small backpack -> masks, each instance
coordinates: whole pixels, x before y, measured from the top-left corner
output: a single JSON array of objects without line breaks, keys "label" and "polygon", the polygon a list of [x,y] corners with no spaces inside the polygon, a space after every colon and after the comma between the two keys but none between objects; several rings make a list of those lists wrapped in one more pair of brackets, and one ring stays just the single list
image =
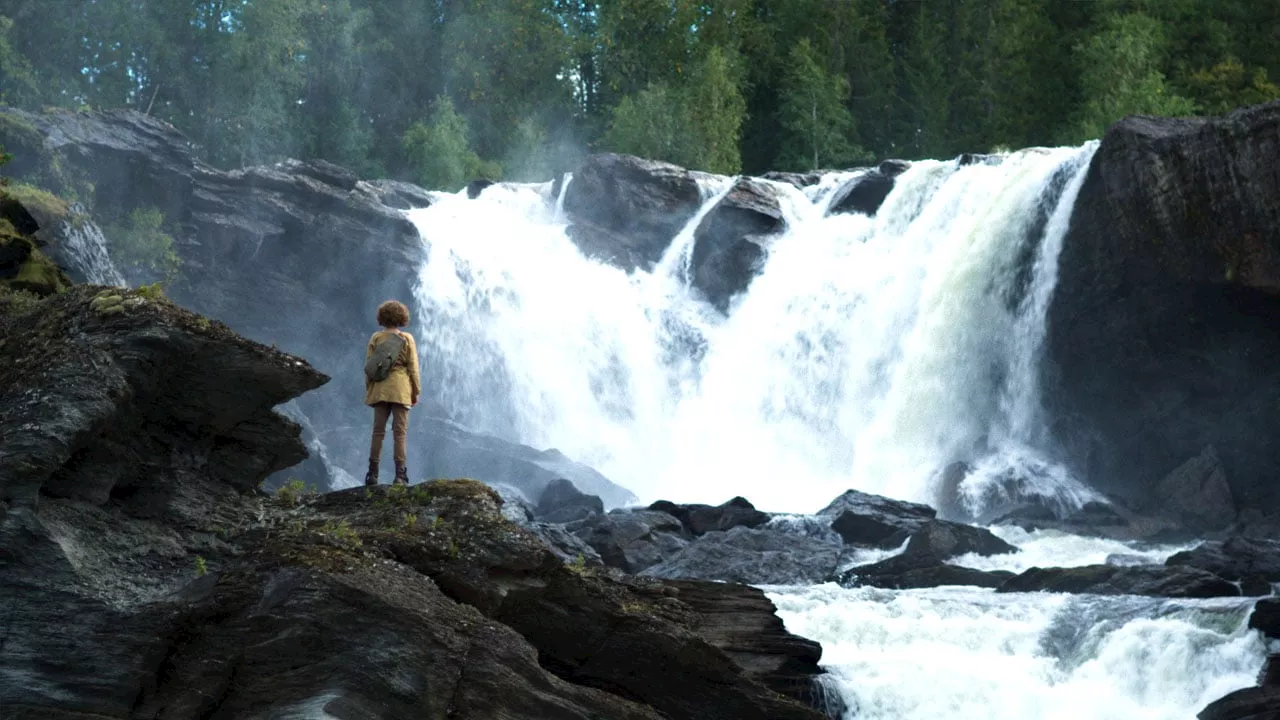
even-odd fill
[{"label": "small backpack", "polygon": [[403,336],[394,333],[377,344],[366,361],[365,368],[366,377],[371,381],[378,382],[385,380],[388,376],[392,367],[397,360],[406,342]]}]

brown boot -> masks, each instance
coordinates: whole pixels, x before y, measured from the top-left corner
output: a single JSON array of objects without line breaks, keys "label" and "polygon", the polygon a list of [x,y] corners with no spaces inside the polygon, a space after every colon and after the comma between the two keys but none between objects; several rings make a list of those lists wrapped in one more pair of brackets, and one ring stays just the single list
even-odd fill
[{"label": "brown boot", "polygon": [[407,470],[407,466],[403,464],[397,463],[393,485],[402,485],[407,486],[409,482]]},{"label": "brown boot", "polygon": [[379,461],[375,460],[370,460],[369,464],[369,468],[365,478],[364,484],[367,486],[375,486],[378,484],[379,466]]}]

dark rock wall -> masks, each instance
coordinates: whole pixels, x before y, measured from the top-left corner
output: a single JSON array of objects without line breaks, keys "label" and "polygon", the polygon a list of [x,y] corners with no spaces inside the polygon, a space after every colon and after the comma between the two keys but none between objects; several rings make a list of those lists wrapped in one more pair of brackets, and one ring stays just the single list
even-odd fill
[{"label": "dark rock wall", "polygon": [[1280,231],[1280,102],[1210,119],[1127,118],[1113,127],[1103,139],[1079,196],[1060,262],[1060,280],[1050,312],[1045,373],[1048,406],[1067,454],[1091,483],[1147,509],[1163,502],[1156,490],[1164,477],[1209,447],[1215,448],[1237,509],[1275,510],[1280,503],[1280,487],[1274,481],[1280,450],[1274,431],[1280,421]]}]

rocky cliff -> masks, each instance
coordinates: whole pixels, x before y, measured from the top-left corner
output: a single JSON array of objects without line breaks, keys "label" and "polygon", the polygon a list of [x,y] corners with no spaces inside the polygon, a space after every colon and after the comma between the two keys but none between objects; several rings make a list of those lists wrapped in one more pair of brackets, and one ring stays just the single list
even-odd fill
[{"label": "rocky cliff", "polygon": [[1280,419],[1280,258],[1280,102],[1209,119],[1127,118],[1111,128],[1100,145],[1078,199],[1061,258],[1059,283],[1049,316],[1046,377],[1047,398],[1060,437],[1084,478],[1144,509],[1172,514],[1196,531],[1219,530],[1235,522],[1276,528],[1262,516],[1280,511],[1280,488],[1273,482],[1280,455],[1273,431]]},{"label": "rocky cliff", "polygon": [[[290,404],[288,411],[305,426],[308,442],[348,472],[362,474],[367,451],[369,411],[363,405],[362,357],[378,303],[392,297],[410,303],[426,247],[403,210],[430,205],[431,194],[411,184],[393,181],[361,181],[347,170],[325,162],[287,162],[224,173],[197,160],[187,140],[167,123],[132,111],[31,113],[0,108],[0,141],[15,157],[4,171],[61,192],[78,195],[99,214],[121,217],[138,208],[160,209],[182,263],[181,279],[166,291],[178,303],[223,322],[247,337],[301,355],[334,378],[329,385]],[[470,475],[508,483],[534,498],[550,480],[566,476],[614,506],[632,500],[633,494],[562,455],[468,432],[425,403],[411,424],[410,465],[415,478]],[[291,475],[325,488],[333,477],[350,479],[317,455],[310,462],[272,480],[273,487]],[[50,253],[58,258],[59,244],[54,236]]]},{"label": "rocky cliff", "polygon": [[272,408],[328,381],[302,359],[239,337],[224,325],[179,308],[154,292],[79,286],[43,299],[0,297],[0,605],[0,705],[6,718],[223,718],[323,714],[345,718],[740,718],[816,720],[822,716],[771,688],[803,694],[821,651],[815,644],[785,633],[762,592],[741,586],[634,579],[613,571],[561,562],[537,536],[507,521],[495,491],[469,479],[316,495],[290,484],[273,496],[256,489],[262,478],[305,457],[300,428]]}]

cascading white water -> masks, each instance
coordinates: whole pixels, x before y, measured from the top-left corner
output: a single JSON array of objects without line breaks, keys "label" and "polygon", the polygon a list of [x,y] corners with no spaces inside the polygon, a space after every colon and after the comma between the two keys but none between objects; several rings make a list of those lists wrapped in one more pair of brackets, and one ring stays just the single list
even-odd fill
[{"label": "cascading white water", "polygon": [[979,466],[966,490],[980,495],[984,479],[1020,467],[1041,484],[1035,490],[1076,505],[1090,494],[1043,455],[1035,380],[1045,311],[1056,280],[1056,260],[1076,193],[1096,144],[1081,148],[1037,149],[1002,156],[998,163],[917,162],[903,173],[876,216],[825,214],[835,188],[854,173],[830,176],[805,192],[775,183],[788,230],[771,241],[762,271],[724,317],[690,290],[686,270],[697,224],[728,189],[729,179],[707,178],[702,211],[673,242],[653,271],[626,272],[584,257],[570,239],[550,186],[492,186],[477,199],[443,194],[432,207],[410,212],[429,248],[416,299],[424,357],[437,399],[455,418],[478,429],[531,445],[557,448],[635,491],[643,499],[719,502],[740,493],[772,511],[812,511],[849,486],[906,499],[931,500],[930,478],[939,467],[963,458]]},{"label": "cascading white water", "polygon": [[[1018,152],[989,163],[917,162],[902,174],[876,216],[826,214],[838,188],[860,173],[832,174],[803,191],[774,183],[788,230],[770,241],[763,269],[725,315],[700,300],[690,285],[689,265],[699,223],[731,187],[731,178],[702,179],[703,207],[675,237],[652,271],[626,272],[584,257],[565,232],[564,187],[495,185],[471,201],[464,194],[436,196],[432,207],[410,213],[429,248],[416,298],[419,337],[432,394],[458,421],[534,446],[558,448],[649,499],[718,502],[740,493],[768,511],[812,512],[848,487],[909,499],[932,501],[930,480],[942,465],[963,458],[974,467],[959,489],[975,509],[1005,492],[1010,475],[1020,479],[1018,490],[1076,506],[1094,496],[1054,461],[1044,430],[1036,379],[1063,237],[1095,143],[1084,147]],[[823,644],[824,691],[840,699],[849,720],[1055,718],[1190,720],[1207,702],[1252,683],[1266,653],[1259,635],[1245,628],[1249,599],[1185,600],[1009,593],[963,588],[896,591],[819,586],[767,588],[789,630]],[[994,529],[1023,550],[1010,556],[955,558],[956,564],[987,570],[1100,563],[1157,564],[1180,547],[1141,547],[1055,533]],[[787,515],[771,522],[799,534],[830,533],[829,522]],[[850,554],[845,564],[866,564],[903,551],[899,548]]]},{"label": "cascading white water", "polygon": [[848,720],[932,720],[943,717],[958,720],[1191,720],[1205,705],[1234,690],[1253,684],[1266,652],[1258,633],[1244,627],[1251,601],[1238,599],[1198,600],[998,593],[966,588],[896,591],[826,585],[800,588],[768,588],[789,631],[821,642],[827,687],[844,701]]},{"label": "cascading white water", "polygon": [[126,282],[109,257],[106,239],[101,230],[92,220],[82,206],[76,204],[71,206],[68,216],[56,230],[58,252],[63,265],[83,282],[102,285],[125,286]]}]

